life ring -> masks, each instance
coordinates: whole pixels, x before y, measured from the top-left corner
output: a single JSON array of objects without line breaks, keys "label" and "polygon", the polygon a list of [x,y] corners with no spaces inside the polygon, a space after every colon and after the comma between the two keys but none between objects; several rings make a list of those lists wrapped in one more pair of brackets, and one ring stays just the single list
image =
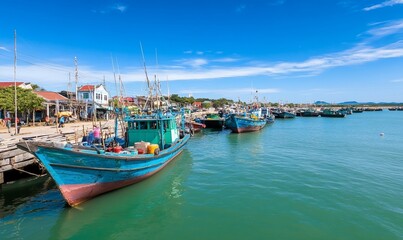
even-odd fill
[{"label": "life ring", "polygon": [[156,148],[154,151],[154,155],[159,155],[160,150],[158,149],[160,148]]}]

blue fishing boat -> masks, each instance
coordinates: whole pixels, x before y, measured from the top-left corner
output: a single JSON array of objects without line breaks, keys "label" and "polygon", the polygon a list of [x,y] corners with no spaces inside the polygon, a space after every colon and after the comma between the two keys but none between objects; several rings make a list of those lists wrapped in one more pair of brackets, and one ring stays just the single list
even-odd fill
[{"label": "blue fishing boat", "polygon": [[290,111],[287,111],[283,109],[274,109],[272,112],[275,117],[275,118],[279,118],[286,119],[295,118],[296,116],[296,114]]},{"label": "blue fishing boat", "polygon": [[325,109],[321,112],[320,116],[323,117],[341,118],[343,118],[347,115],[339,111],[337,111],[330,109]]},{"label": "blue fishing boat", "polygon": [[[190,137],[184,130],[184,117],[170,115],[154,114],[155,115],[125,117],[125,139],[123,148],[116,139],[110,143],[108,147],[93,145],[89,146],[66,144],[55,142],[40,142],[32,140],[21,141],[17,144],[19,148],[34,154],[47,170],[56,183],[67,203],[71,206],[75,206],[101,194],[133,184],[149,177],[161,170],[171,161],[182,152]],[[180,128],[177,121],[181,121]],[[115,123],[117,129],[117,119]]]},{"label": "blue fishing boat", "polygon": [[232,114],[229,116],[230,120],[228,122],[228,128],[230,128],[231,129],[233,133],[238,133],[247,132],[258,131],[263,128],[266,124],[267,123],[266,119],[260,116],[261,112],[262,111],[258,112],[255,111],[250,113],[246,113],[242,115]]},{"label": "blue fishing boat", "polygon": [[320,114],[320,112],[315,110],[316,109],[300,109],[296,114],[297,116],[304,117],[318,117]]},{"label": "blue fishing boat", "polygon": [[275,119],[275,117],[273,113],[271,112],[269,108],[262,108],[261,113],[263,117],[264,118],[265,118],[267,123],[269,124],[274,123]]}]

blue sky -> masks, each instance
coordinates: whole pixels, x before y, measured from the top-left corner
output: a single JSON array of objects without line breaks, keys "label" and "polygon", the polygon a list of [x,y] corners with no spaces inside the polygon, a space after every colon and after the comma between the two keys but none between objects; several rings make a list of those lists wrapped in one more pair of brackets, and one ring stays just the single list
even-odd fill
[{"label": "blue sky", "polygon": [[[185,96],[238,99],[248,102],[257,90],[260,101],[311,103],[318,100],[330,102],[350,101],[403,102],[403,0],[303,0],[212,0],[166,1],[158,0],[136,1],[79,1],[75,0],[63,1],[45,0],[39,1],[17,0],[0,0],[0,81],[13,81],[14,41],[14,30],[17,30],[17,81],[31,82],[52,91],[74,89],[74,56],[78,59],[79,76],[78,85],[99,84],[105,79],[107,87],[112,95],[116,95],[114,72],[121,77],[127,96],[146,95],[146,84],[140,42],[143,47],[149,80],[160,79],[163,93],[168,92]],[[71,85],[69,89],[69,72],[71,76]]]}]

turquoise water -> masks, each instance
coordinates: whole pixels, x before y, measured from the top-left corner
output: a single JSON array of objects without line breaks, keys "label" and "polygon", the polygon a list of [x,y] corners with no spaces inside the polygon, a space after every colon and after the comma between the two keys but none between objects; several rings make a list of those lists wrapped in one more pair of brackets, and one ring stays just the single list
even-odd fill
[{"label": "turquoise water", "polygon": [[382,111],[354,114],[342,119],[320,118],[299,118],[287,120],[280,120],[258,132],[251,133],[233,134],[228,131],[205,131],[193,137],[184,152],[161,172],[146,181],[101,196],[74,208],[67,207],[49,177],[33,181],[22,181],[12,186],[5,186],[0,195],[0,235],[2,239],[202,239],[403,239],[403,112]]}]

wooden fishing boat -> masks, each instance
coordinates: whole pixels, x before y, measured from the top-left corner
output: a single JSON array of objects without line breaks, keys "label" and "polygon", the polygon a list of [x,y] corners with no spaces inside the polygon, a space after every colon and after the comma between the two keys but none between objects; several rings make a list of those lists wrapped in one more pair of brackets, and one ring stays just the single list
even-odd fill
[{"label": "wooden fishing boat", "polygon": [[207,114],[204,119],[200,119],[201,123],[204,124],[205,124],[206,128],[218,129],[222,129],[224,126],[225,119],[217,114]]},{"label": "wooden fishing boat", "polygon": [[204,128],[206,128],[206,125],[204,124],[193,121],[189,121],[187,122],[186,123],[186,127],[193,131],[194,132],[199,132]]},{"label": "wooden fishing boat", "polygon": [[320,116],[320,112],[319,112],[314,109],[302,109],[298,111],[296,115],[302,117],[316,117]]},{"label": "wooden fishing boat", "polygon": [[266,124],[267,123],[266,119],[262,118],[255,117],[252,115],[246,115],[246,113],[243,117],[242,115],[231,114],[230,117],[231,121],[229,121],[228,127],[235,133],[240,133],[247,132],[258,131],[263,128]]},{"label": "wooden fishing boat", "polygon": [[285,109],[274,109],[276,110],[272,110],[274,111],[272,112],[275,117],[275,118],[279,118],[286,119],[295,118],[296,116],[293,112],[284,110]]},{"label": "wooden fishing boat", "polygon": [[[100,149],[100,146],[93,145],[89,147],[53,142],[40,142],[32,140],[21,141],[17,144],[19,148],[34,154],[47,170],[56,183],[66,201],[70,206],[74,206],[99,195],[140,181],[149,177],[161,170],[171,161],[181,153],[189,139],[190,135],[184,132],[184,119],[182,115],[181,130],[177,125],[177,118],[173,116],[163,116],[160,114],[152,116],[125,117],[126,132],[125,132],[126,140],[124,144],[127,148],[123,148],[116,141],[112,141],[108,148]],[[117,120],[115,128],[117,128]]]},{"label": "wooden fishing boat", "polygon": [[343,113],[342,112],[329,109],[326,109],[322,111],[320,115],[322,117],[326,117],[339,118],[343,118],[347,115]]},{"label": "wooden fishing boat", "polygon": [[269,124],[274,123],[275,119],[274,113],[273,115],[269,108],[262,108],[261,111],[261,116],[262,114],[263,118],[265,118],[267,123]]}]

